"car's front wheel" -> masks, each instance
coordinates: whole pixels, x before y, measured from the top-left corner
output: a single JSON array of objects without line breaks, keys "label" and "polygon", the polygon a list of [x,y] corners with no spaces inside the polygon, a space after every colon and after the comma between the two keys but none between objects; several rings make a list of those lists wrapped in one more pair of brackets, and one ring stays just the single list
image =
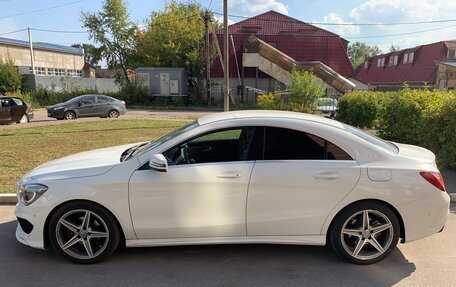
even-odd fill
[{"label": "car's front wheel", "polygon": [[120,240],[120,231],[115,219],[111,213],[102,207],[94,203],[82,201],[75,201],[62,206],[55,212],[50,220],[49,227],[49,237],[52,247],[60,254],[71,261],[83,264],[88,264],[98,262],[104,259],[113,253],[119,244]]},{"label": "car's front wheel", "polygon": [[66,120],[75,120],[76,118],[76,114],[72,111],[67,111],[66,113],[65,111],[64,118]]},{"label": "car's front wheel", "polygon": [[372,264],[381,261],[391,253],[396,246],[400,235],[400,226],[397,218],[393,211],[386,206],[377,202],[364,202],[350,206],[343,210],[336,217],[331,225],[328,235],[328,239],[334,251],[349,262],[357,264]]}]

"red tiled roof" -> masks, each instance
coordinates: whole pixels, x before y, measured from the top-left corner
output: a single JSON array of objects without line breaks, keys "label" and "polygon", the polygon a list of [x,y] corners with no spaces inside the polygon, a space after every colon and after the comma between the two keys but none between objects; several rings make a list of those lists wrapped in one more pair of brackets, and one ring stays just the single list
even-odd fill
[{"label": "red tiled roof", "polygon": [[[366,69],[364,62],[360,67],[357,74],[356,79],[365,83],[374,85],[385,84],[401,84],[405,82],[410,83],[422,83],[424,82],[433,83],[436,70],[435,60],[446,60],[448,47],[456,46],[456,40],[452,41],[439,42],[407,49],[396,52],[380,55],[367,59],[368,63],[368,69]],[[409,54],[410,52],[414,52],[413,61],[414,62],[403,64],[404,54]],[[398,55],[398,60],[397,65],[389,65],[389,58]],[[385,63],[383,67],[377,67],[377,60],[384,58]]]},{"label": "red tiled roof", "polygon": [[[229,33],[233,38],[240,68],[241,69],[242,62],[243,44],[249,35],[253,34],[267,43],[274,43],[276,48],[298,61],[320,61],[342,75],[343,76],[354,76],[354,71],[348,57],[347,53],[348,41],[331,32],[325,30],[274,11],[270,11],[228,26],[229,28]],[[230,53],[230,77],[237,77],[237,69],[234,58],[232,43],[229,43]],[[223,74],[219,60],[214,61],[211,73],[213,77],[222,77]],[[223,30],[215,31],[221,48],[223,44]],[[254,77],[254,72],[246,68],[245,77]],[[260,73],[260,77],[266,77],[266,75]]]}]

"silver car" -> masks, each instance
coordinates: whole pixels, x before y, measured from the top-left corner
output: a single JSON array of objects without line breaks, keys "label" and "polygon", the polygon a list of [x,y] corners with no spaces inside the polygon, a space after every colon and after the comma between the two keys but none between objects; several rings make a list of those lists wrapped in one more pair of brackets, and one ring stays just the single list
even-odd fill
[{"label": "silver car", "polygon": [[90,94],[88,95],[81,95],[69,100],[66,102],[46,107],[48,113],[48,117],[52,117],[58,119],[72,120],[81,117],[105,117],[116,118],[126,113],[126,106],[125,102],[105,95]]}]

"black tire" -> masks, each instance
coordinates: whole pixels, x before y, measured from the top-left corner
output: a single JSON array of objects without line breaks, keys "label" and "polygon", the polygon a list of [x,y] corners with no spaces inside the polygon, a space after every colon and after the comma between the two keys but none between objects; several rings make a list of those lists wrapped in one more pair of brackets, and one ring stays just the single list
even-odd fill
[{"label": "black tire", "polygon": [[76,119],[76,115],[75,112],[71,111],[68,111],[64,113],[64,119],[67,120],[74,120]]},{"label": "black tire", "polygon": [[108,114],[108,117],[111,118],[117,118],[121,115],[120,114],[117,110],[112,109],[114,110],[110,110]]},{"label": "black tire", "polygon": [[[328,240],[333,250],[344,259],[351,263],[362,265],[366,265],[376,263],[387,257],[394,249],[398,242],[400,234],[400,224],[394,212],[384,204],[374,201],[365,201],[347,207],[340,212],[334,219],[328,231]],[[369,223],[367,232],[364,227],[365,213]],[[391,226],[382,231],[378,231],[383,226]],[[346,234],[356,230],[360,234]],[[356,253],[358,245],[363,247]],[[377,243],[381,247],[374,247]],[[362,217],[360,222],[360,216]]]},{"label": "black tire", "polygon": [[[50,219],[48,233],[51,245],[55,251],[70,261],[80,264],[90,264],[102,261],[111,255],[117,248],[119,244],[121,236],[120,229],[114,216],[106,209],[92,202],[80,201],[73,201],[58,208]],[[84,225],[85,215],[80,225],[74,222],[81,220],[78,213],[89,212],[89,226],[88,230],[83,230],[82,226]],[[61,223],[61,219],[71,223],[73,227],[78,228],[76,232],[71,231],[66,225]],[[73,238],[75,242],[67,248],[63,249]],[[96,233],[100,234],[104,233],[108,236],[96,237]],[[88,250],[92,251],[92,257],[89,253]],[[87,249],[86,244],[92,246]],[[64,237],[69,238],[66,242]],[[102,230],[106,227],[106,231]]]}]

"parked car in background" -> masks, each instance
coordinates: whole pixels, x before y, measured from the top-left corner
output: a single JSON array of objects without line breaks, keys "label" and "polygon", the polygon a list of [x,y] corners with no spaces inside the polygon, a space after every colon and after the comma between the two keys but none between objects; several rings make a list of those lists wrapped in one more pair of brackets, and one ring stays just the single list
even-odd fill
[{"label": "parked car in background", "polygon": [[25,103],[22,99],[15,97],[7,97],[0,93],[0,124],[15,123],[27,123],[33,118],[34,114],[33,107],[29,104]]},{"label": "parked car in background", "polygon": [[324,113],[335,113],[337,109],[337,100],[333,98],[326,97],[322,97],[317,99],[317,110]]},{"label": "parked car in background", "polygon": [[126,107],[125,102],[105,95],[89,94],[91,95],[81,95],[69,100],[66,102],[46,107],[48,113],[48,117],[50,117],[58,119],[73,120],[80,117],[105,117],[116,118],[126,113]]}]

